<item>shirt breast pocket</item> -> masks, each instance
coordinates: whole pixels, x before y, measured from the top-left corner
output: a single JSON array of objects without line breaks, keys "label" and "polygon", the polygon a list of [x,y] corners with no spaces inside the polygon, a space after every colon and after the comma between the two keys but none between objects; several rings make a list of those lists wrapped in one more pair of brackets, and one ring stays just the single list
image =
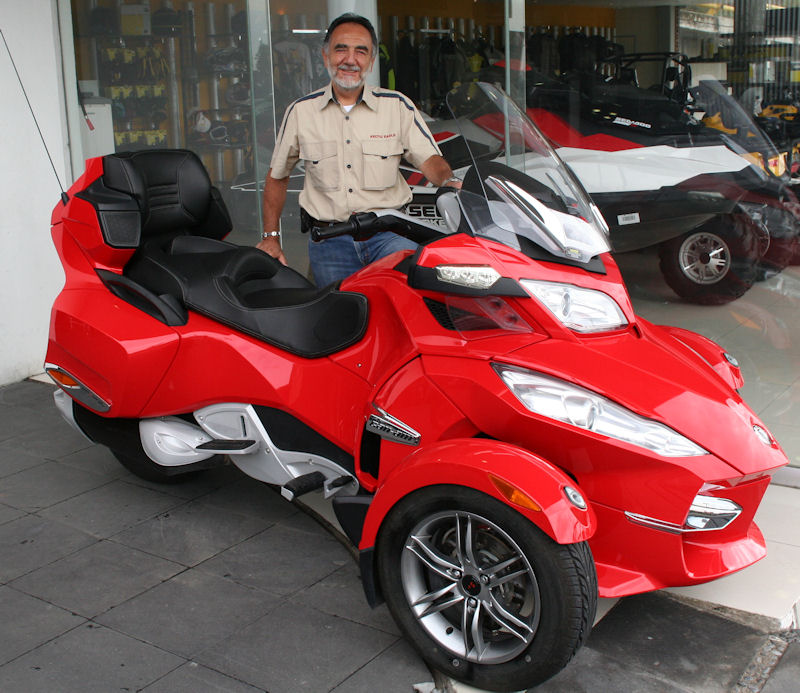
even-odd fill
[{"label": "shirt breast pocket", "polygon": [[403,153],[403,146],[398,140],[391,139],[387,140],[367,140],[362,142],[363,162],[363,187],[367,190],[381,190],[389,188],[396,184],[398,177],[400,159]]},{"label": "shirt breast pocket", "polygon": [[338,150],[336,141],[322,141],[320,142],[309,142],[300,144],[300,158],[304,160],[306,175],[311,185],[317,190],[326,191],[336,190],[340,188],[340,172],[338,162]]}]

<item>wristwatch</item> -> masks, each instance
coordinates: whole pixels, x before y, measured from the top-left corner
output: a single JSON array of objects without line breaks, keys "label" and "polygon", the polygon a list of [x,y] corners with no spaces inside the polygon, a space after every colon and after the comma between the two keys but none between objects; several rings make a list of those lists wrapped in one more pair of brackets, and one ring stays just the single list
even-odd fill
[{"label": "wristwatch", "polygon": [[262,231],[262,239],[265,240],[269,238],[275,238],[280,236],[280,232],[278,231],[270,231],[268,232]]}]

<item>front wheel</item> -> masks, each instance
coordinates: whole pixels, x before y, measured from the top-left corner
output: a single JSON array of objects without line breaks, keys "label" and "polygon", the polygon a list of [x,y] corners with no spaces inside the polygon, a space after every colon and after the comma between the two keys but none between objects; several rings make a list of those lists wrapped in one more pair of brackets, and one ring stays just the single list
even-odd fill
[{"label": "front wheel", "polygon": [[659,250],[660,266],[666,282],[680,297],[695,303],[709,305],[723,304],[742,296],[752,285],[756,279],[760,254],[759,233],[740,215],[730,215],[715,218],[684,235],[663,243]]},{"label": "front wheel", "polygon": [[378,576],[389,608],[407,637],[431,666],[445,674],[476,687],[491,690],[521,690],[538,684],[560,671],[583,644],[591,628],[597,605],[597,577],[588,544],[558,545],[517,511],[492,497],[464,487],[440,486],[423,489],[403,499],[388,515],[377,543]]}]

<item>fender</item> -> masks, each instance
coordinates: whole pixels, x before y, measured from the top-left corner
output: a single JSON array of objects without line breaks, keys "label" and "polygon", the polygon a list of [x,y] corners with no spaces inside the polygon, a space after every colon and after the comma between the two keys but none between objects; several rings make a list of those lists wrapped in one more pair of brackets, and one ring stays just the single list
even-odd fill
[{"label": "fender", "polygon": [[[569,501],[564,491],[565,485],[578,489],[577,483],[547,461],[526,450],[504,442],[481,438],[467,438],[442,441],[415,451],[393,470],[377,490],[366,514],[359,545],[361,551],[373,548],[383,520],[394,505],[405,496],[421,488],[433,485],[458,485],[470,487],[487,494],[513,507],[559,544],[568,544],[588,540],[596,531],[596,518],[592,508],[580,509]],[[517,489],[530,498],[541,510],[533,510],[510,501],[501,491],[494,480]]]}]

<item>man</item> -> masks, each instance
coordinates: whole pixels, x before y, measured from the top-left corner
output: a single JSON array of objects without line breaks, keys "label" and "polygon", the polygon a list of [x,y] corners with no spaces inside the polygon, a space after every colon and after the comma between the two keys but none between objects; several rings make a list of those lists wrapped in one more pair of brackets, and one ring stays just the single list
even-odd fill
[{"label": "man", "polygon": [[[277,229],[287,192],[290,173],[300,158],[305,162],[305,185],[299,196],[304,230],[346,220],[354,213],[390,208],[400,208],[411,200],[411,191],[399,171],[400,159],[404,157],[419,169],[434,184],[460,186],[413,103],[399,92],[365,86],[365,79],[373,66],[377,51],[377,37],[369,19],[346,12],[330,24],[323,43],[323,60],[331,78],[329,85],[295,101],[287,108],[265,182],[263,198],[264,228],[259,248],[286,264]],[[309,240],[309,258],[316,283],[321,286],[343,279],[367,264],[394,252],[416,246],[411,241],[389,232],[382,232],[365,241],[357,241],[347,236],[316,242]]]}]

